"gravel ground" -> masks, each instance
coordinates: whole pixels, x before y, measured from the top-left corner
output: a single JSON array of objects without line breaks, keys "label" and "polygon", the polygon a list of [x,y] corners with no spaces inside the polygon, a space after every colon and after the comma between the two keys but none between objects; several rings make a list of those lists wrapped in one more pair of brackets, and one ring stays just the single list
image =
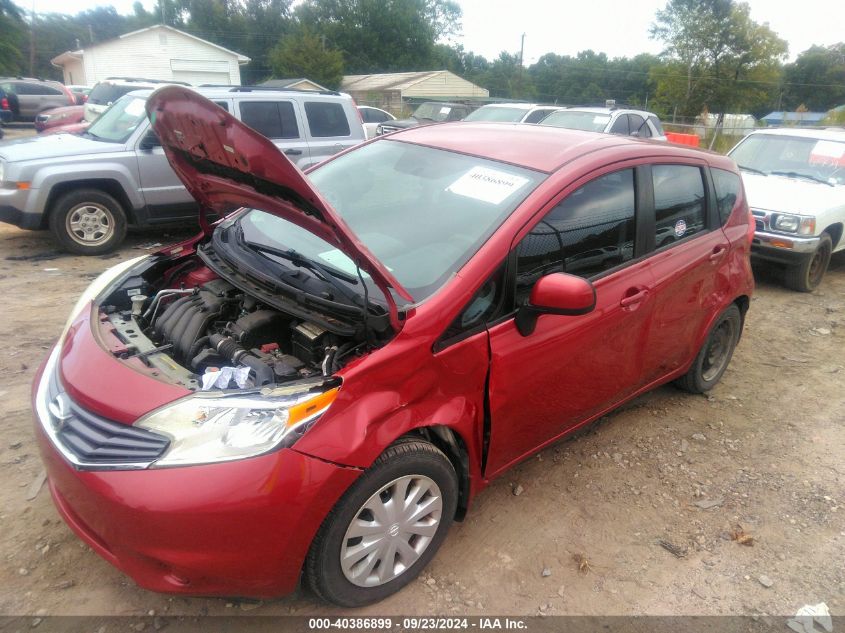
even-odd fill
[{"label": "gravel ground", "polygon": [[[758,285],[740,346],[723,380],[709,396],[690,396],[667,386],[638,399],[573,438],[549,448],[498,479],[477,500],[464,523],[455,525],[440,553],[416,582],[384,602],[355,612],[364,614],[766,614],[791,615],[804,604],[825,601],[833,613],[845,616],[845,384],[845,258],[839,256],[819,291],[804,295],[785,290],[771,271],[757,270]],[[85,547],[59,519],[45,486],[38,490],[41,464],[33,441],[29,393],[34,370],[57,335],[78,293],[105,267],[143,252],[146,244],[177,239],[178,235],[132,234],[122,250],[110,258],[82,258],[57,252],[49,236],[0,225],[0,291],[5,338],[0,355],[0,395],[7,404],[0,450],[0,615],[137,615],[340,614],[303,593],[270,601],[173,597],[144,591]]]}]

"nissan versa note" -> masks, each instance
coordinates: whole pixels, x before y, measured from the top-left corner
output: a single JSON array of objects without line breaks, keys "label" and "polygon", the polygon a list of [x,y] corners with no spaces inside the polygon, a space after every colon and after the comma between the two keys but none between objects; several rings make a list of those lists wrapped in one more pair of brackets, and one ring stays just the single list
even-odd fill
[{"label": "nissan versa note", "polygon": [[294,591],[300,580],[318,596],[342,606],[358,606],[385,598],[411,581],[436,553],[453,521],[463,518],[474,496],[508,467],[636,396],[670,380],[692,393],[706,392],[719,381],[737,344],[753,288],[748,255],[753,231],[739,174],[729,158],[688,148],[584,131],[484,123],[422,127],[384,136],[340,154],[304,175],[270,142],[188,87],[171,86],[155,91],[146,108],[172,166],[206,214],[227,215],[195,238],[109,269],[83,293],[37,378],[33,392],[37,434],[55,504],[66,522],[96,552],[148,589],[177,593],[266,597]]}]

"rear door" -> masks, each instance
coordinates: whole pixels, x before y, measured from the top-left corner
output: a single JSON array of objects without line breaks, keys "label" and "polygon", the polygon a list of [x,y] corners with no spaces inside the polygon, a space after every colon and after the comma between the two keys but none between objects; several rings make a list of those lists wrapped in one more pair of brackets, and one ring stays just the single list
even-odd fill
[{"label": "rear door", "polygon": [[304,127],[299,123],[305,119],[297,101],[289,99],[241,99],[236,101],[238,110],[233,114],[247,125],[272,141],[298,168],[303,169],[313,163]]},{"label": "rear door", "polygon": [[624,399],[642,385],[642,362],[653,302],[652,281],[648,260],[638,256],[642,247],[637,209],[644,203],[639,196],[638,173],[634,168],[607,170],[558,199],[516,247],[512,255],[516,304],[524,303],[537,279],[552,272],[566,272],[591,279],[596,291],[596,307],[591,313],[580,316],[540,315],[534,333],[525,337],[518,332],[512,315],[489,329],[492,355],[489,386],[490,444],[486,474],[491,475]]},{"label": "rear door", "polygon": [[656,249],[650,258],[654,279],[654,313],[644,370],[648,382],[658,380],[686,364],[694,356],[699,333],[724,299],[718,292],[719,270],[729,254],[730,243],[721,228],[705,164],[686,163],[658,163],[645,169],[651,172],[646,180],[653,186],[654,215],[648,219],[646,230]]},{"label": "rear door", "polygon": [[335,154],[364,140],[361,124],[357,119],[354,121],[359,129],[356,134],[355,126],[351,124],[344,104],[337,100],[321,100],[304,98],[302,103],[307,127],[307,135],[311,156],[311,164],[316,164]]}]

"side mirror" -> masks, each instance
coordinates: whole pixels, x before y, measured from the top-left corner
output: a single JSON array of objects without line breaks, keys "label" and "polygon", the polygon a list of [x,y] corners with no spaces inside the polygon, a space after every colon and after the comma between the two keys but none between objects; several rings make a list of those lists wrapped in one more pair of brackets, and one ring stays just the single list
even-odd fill
[{"label": "side mirror", "polygon": [[587,314],[595,308],[596,300],[595,290],[591,282],[581,277],[563,273],[552,273],[542,277],[537,281],[532,289],[528,302],[518,310],[515,320],[516,326],[521,335],[528,336],[534,331],[538,317],[542,314],[550,314],[572,316]]},{"label": "side mirror", "polygon": [[145,135],[141,140],[139,144],[139,149],[144,150],[150,150],[156,147],[161,147],[161,142],[157,135],[154,131],[150,130]]}]

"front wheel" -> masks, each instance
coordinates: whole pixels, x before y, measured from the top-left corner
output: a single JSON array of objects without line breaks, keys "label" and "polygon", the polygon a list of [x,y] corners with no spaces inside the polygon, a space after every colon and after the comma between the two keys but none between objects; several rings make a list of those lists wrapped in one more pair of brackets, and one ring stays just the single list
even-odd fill
[{"label": "front wheel", "polygon": [[815,251],[810,256],[806,257],[799,263],[788,267],[785,273],[785,283],[790,289],[802,292],[812,292],[821,283],[830,261],[832,250],[832,240],[828,234],[824,232]]},{"label": "front wheel", "polygon": [[457,476],[449,459],[436,447],[423,440],[407,439],[390,446],[350,488],[326,517],[311,546],[305,565],[304,575],[306,583],[316,595],[325,600],[346,607],[358,607],[378,601],[394,593],[413,580],[433,557],[444,539],[455,514],[458,492]]},{"label": "front wheel", "polygon": [[699,394],[707,392],[717,384],[725,371],[731,359],[739,338],[742,326],[742,317],[739,309],[735,304],[731,304],[716,320],[687,374],[676,380],[676,385],[686,391]]},{"label": "front wheel", "polygon": [[94,189],[78,189],[65,194],[56,201],[51,212],[49,224],[52,232],[57,240],[66,251],[82,255],[99,255],[113,251],[121,244],[126,234],[127,226],[126,214],[121,204],[112,196],[100,190]]}]

